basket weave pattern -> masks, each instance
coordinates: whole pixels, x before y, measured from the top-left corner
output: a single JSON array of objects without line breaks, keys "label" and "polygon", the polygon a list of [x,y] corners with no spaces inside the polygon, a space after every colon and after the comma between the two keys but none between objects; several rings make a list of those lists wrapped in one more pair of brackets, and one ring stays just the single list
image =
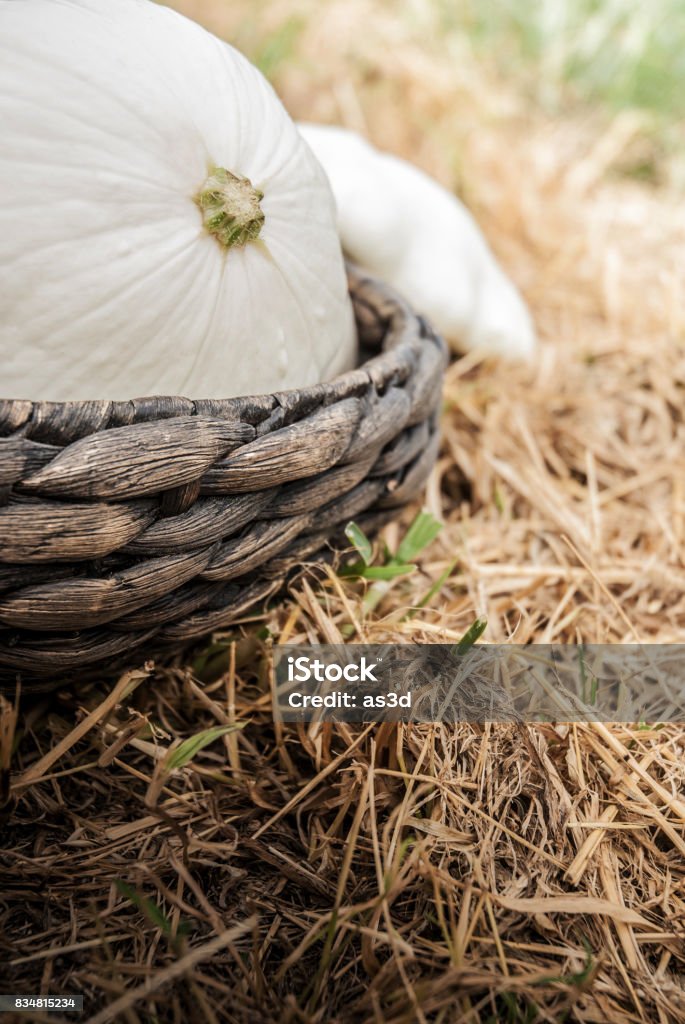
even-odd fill
[{"label": "basket weave pattern", "polygon": [[290,567],[334,538],[352,517],[371,522],[416,494],[437,458],[437,425],[446,355],[444,342],[390,290],[350,267],[349,282],[362,349],[371,355],[361,367],[322,385],[265,396],[197,401],[169,396],[118,402],[35,403],[0,399],[0,677],[35,676],[93,666],[153,641],[155,647],[180,644],[227,625],[276,588]]}]

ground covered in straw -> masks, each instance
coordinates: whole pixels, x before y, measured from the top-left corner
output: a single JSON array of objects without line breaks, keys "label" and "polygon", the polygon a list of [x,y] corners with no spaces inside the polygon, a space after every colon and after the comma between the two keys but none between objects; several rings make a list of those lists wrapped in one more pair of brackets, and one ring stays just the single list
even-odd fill
[{"label": "ground covered in straw", "polygon": [[[418,569],[380,594],[329,569],[304,568],[286,598],[187,658],[73,692],[66,686],[17,710],[5,701],[0,718],[0,957],[3,991],[84,994],[89,1021],[382,1022],[682,1021],[685,1017],[685,806],[679,797],[685,774],[683,728],[614,725],[278,727],[273,723],[264,643],[273,640],[455,641],[478,616],[488,619],[488,641],[685,641],[684,201],[669,183],[670,164],[636,114],[569,110],[551,117],[478,63],[458,32],[448,33],[429,4],[414,4],[408,21],[370,0],[254,5],[183,1],[177,5],[258,56],[295,116],[341,121],[417,161],[468,199],[498,254],[532,304],[542,341],[539,362],[528,370],[465,357],[450,367],[445,391],[444,444],[424,504],[445,526],[418,559]],[[212,728],[217,737],[194,755],[176,743]],[[393,552],[416,508],[383,532]],[[647,185],[625,173],[639,164],[652,169]]]}]

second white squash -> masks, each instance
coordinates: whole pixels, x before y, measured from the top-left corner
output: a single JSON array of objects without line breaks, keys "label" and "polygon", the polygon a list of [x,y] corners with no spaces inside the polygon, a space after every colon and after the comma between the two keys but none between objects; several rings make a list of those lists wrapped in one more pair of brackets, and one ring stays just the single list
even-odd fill
[{"label": "second white squash", "polygon": [[356,133],[338,127],[300,123],[299,128],[327,172],[337,204],[338,225],[344,248],[351,258],[397,288],[419,312],[425,314],[457,351],[473,349],[521,360],[532,360],[536,350],[536,336],[529,312],[516,288],[498,265],[474,218],[460,201],[420,169],[392,155],[377,150]]}]

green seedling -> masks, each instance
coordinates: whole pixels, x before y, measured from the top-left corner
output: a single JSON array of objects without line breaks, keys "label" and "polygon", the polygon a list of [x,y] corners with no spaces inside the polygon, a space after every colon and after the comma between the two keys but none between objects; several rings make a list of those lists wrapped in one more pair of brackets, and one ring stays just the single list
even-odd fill
[{"label": "green seedling", "polygon": [[459,559],[454,559],[426,592],[422,598],[403,617],[403,622],[411,619],[416,615],[418,611],[424,608],[442,588],[452,574],[459,563]]},{"label": "green seedling", "polygon": [[371,542],[364,532],[354,521],[350,521],[347,525],[344,532],[347,538],[357,551],[366,566],[370,565],[373,557],[373,547]]},{"label": "green seedling", "polygon": [[397,550],[396,559],[400,562],[411,562],[434,540],[443,528],[443,524],[430,513],[422,511],[415,517]]},{"label": "green seedling", "polygon": [[592,981],[597,968],[597,964],[594,958],[592,947],[586,937],[582,936],[581,941],[585,951],[585,961],[582,968],[577,972],[571,972],[567,974],[559,975],[549,975],[533,984],[541,986],[555,983],[577,988],[585,988]]},{"label": "green seedling", "polygon": [[224,735],[243,728],[245,723],[237,723],[230,725],[216,726],[203,731],[185,740],[176,747],[170,750],[166,757],[163,767],[163,772],[167,775],[186,765],[205,747]]},{"label": "green seedling", "polygon": [[153,900],[143,895],[126,882],[120,879],[115,879],[116,888],[120,894],[131,902],[143,915],[150,924],[159,929],[170,945],[178,954],[181,950],[183,940],[190,931],[189,923],[185,921],[180,921],[175,933],[170,919]]},{"label": "green seedling", "polygon": [[123,880],[116,879],[115,884],[118,892],[136,906],[151,924],[158,928],[167,938],[172,934],[172,926],[170,920],[152,900],[144,896]]},{"label": "green seedling", "polygon": [[462,655],[466,653],[477,641],[482,635],[487,627],[487,620],[479,617],[475,619],[473,623],[465,633],[461,639],[452,649],[452,654]]},{"label": "green seedling", "polygon": [[373,544],[358,524],[351,522],[346,527],[345,534],[359,556],[359,560],[343,568],[339,574],[344,577],[355,577],[373,581],[363,600],[364,611],[372,611],[381,601],[396,578],[410,575],[417,570],[416,560],[421,552],[439,534],[443,524],[427,511],[420,511],[412,522],[394,554],[384,547],[381,564],[371,564],[374,560]]},{"label": "green seedling", "polygon": [[[579,671],[580,676],[582,700],[585,704],[595,705],[597,701],[597,697],[599,681],[593,672],[587,667],[585,659],[585,646],[581,644],[578,651]],[[590,684],[588,693],[588,676]]]},{"label": "green seedling", "polygon": [[201,651],[192,663],[193,672],[196,678],[205,683],[212,683],[231,669],[231,648],[235,646],[235,667],[238,671],[243,667],[253,665],[263,649],[263,644],[271,635],[267,627],[261,627],[243,638],[237,633],[216,640]]}]

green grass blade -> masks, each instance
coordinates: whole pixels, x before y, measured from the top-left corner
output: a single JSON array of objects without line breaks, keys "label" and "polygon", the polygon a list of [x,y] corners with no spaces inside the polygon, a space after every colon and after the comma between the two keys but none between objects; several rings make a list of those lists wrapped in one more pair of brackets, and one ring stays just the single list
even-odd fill
[{"label": "green grass blade", "polygon": [[443,524],[427,511],[421,511],[414,519],[398,548],[395,558],[399,562],[405,563],[414,561],[420,553],[441,531]]},{"label": "green grass blade", "polygon": [[417,567],[415,564],[402,564],[398,562],[391,562],[383,566],[368,566],[359,573],[363,578],[371,580],[391,580],[397,577],[409,575],[416,571]]},{"label": "green grass blade", "polygon": [[404,619],[411,619],[420,609],[424,608],[441,589],[453,572],[456,567],[459,563],[458,557],[449,565],[412,609],[404,616]]},{"label": "green grass blade", "polygon": [[461,639],[456,646],[456,653],[460,655],[465,653],[472,646],[476,643],[487,627],[487,620],[483,618],[477,618]]},{"label": "green grass blade", "polygon": [[245,723],[238,723],[234,725],[225,725],[213,727],[188,738],[177,747],[171,751],[167,757],[164,767],[165,772],[169,773],[186,765],[196,756],[199,751],[213,742],[218,738],[243,727]]},{"label": "green grass blade", "polygon": [[371,542],[364,532],[354,521],[350,521],[345,528],[345,534],[347,538],[356,550],[365,564],[369,565],[372,559],[373,552]]},{"label": "green grass blade", "polygon": [[160,930],[165,936],[170,936],[172,931],[171,922],[157,905],[155,902],[137,892],[132,886],[120,879],[115,879],[115,884],[117,889],[123,896],[134,904],[148,920],[152,924]]}]

